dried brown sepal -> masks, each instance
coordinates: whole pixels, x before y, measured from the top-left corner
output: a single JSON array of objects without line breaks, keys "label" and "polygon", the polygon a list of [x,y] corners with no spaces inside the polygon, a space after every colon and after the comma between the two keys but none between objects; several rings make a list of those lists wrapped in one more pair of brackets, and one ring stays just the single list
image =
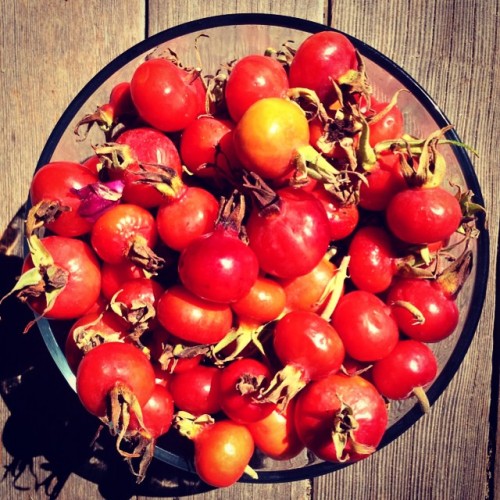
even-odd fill
[{"label": "dried brown sepal", "polygon": [[[245,349],[250,346],[254,346],[262,356],[266,357],[266,353],[260,338],[261,334],[266,330],[268,324],[257,326],[253,326],[241,324],[236,328],[234,328],[221,340],[211,348],[211,355],[216,365],[223,365],[240,357]],[[231,351],[228,354],[221,356],[222,351],[227,350],[232,345]]]},{"label": "dried brown sepal", "polygon": [[[473,266],[473,252],[467,248],[468,239],[466,236],[465,239],[449,247],[437,251],[429,266],[429,264],[422,258],[418,258],[414,255],[410,255],[398,261],[398,266],[397,275],[404,278],[411,278],[431,280],[435,281],[440,284],[445,293],[451,297],[456,297],[459,293],[469,276]],[[465,248],[458,257],[450,252],[452,249],[465,243]],[[410,306],[403,304],[396,304],[407,308],[417,319],[420,315],[418,310],[412,311]]]},{"label": "dried brown sepal", "polygon": [[[462,220],[460,226],[457,230],[457,233],[463,235],[465,243],[468,244],[470,240],[477,239],[481,233],[480,229],[477,227],[481,216],[484,229],[488,227],[488,215],[485,208],[480,204],[473,201],[474,194],[471,190],[463,191],[459,186],[455,186],[457,191],[455,196],[460,204],[460,207],[462,211]],[[460,240],[457,244],[460,244]]]},{"label": "dried brown sepal", "polygon": [[192,346],[186,346],[178,344],[173,347],[172,355],[180,359],[189,359],[201,355],[206,355],[210,350],[211,345],[205,344],[200,344]]},{"label": "dried brown sepal", "polygon": [[[295,100],[301,107],[310,120],[318,120],[323,128],[322,136],[317,140],[316,148],[309,144],[298,147],[291,163],[295,168],[306,173],[314,179],[333,184],[339,184],[337,177],[347,168],[354,171],[357,167],[357,162],[354,144],[354,136],[359,133],[361,126],[356,115],[356,108],[349,103],[344,106],[342,94],[339,94],[336,109],[327,111],[314,92],[307,89],[294,88],[289,90],[289,97]],[[342,149],[345,153],[345,157],[333,154],[336,149]]]},{"label": "dried brown sepal", "polygon": [[456,252],[453,252],[454,249],[466,243],[466,239],[462,238],[445,247],[435,249],[431,249],[429,245],[415,245],[405,248],[406,255],[398,257],[395,262],[397,269],[397,275],[402,277],[427,278],[433,279],[438,276],[443,269],[448,265],[448,262],[453,262],[456,258]]},{"label": "dried brown sepal", "polygon": [[[156,444],[156,439],[145,436],[137,432],[134,436],[127,436],[127,440],[135,444],[131,456],[125,458],[132,473],[137,477],[136,481],[138,485],[145,479],[147,471],[151,462],[154,457],[154,453]],[[138,465],[135,467],[135,461],[138,461]]]},{"label": "dried brown sepal", "polygon": [[360,195],[360,189],[362,184],[367,184],[369,183],[367,175],[364,173],[356,171],[352,171],[348,168],[339,174],[333,183],[325,180],[323,182],[323,188],[337,198],[343,205],[358,204]]},{"label": "dried brown sepal", "polygon": [[443,155],[439,151],[437,147],[440,139],[452,126],[448,126],[432,134],[425,140],[419,160],[418,167],[415,175],[417,179],[423,183],[419,184],[424,187],[436,187],[442,184],[446,173],[446,162]]},{"label": "dried brown sepal", "polygon": [[[28,272],[28,274],[23,276],[26,281],[22,285],[18,282],[20,288],[18,292],[17,296],[21,302],[26,302],[30,298],[36,298],[42,296],[45,292],[45,286],[43,277],[38,269],[33,269],[32,272]],[[30,279],[33,278],[33,281]]]},{"label": "dried brown sepal", "polygon": [[[375,156],[369,144],[368,139],[369,130],[365,118],[359,108],[358,100],[354,96],[363,95],[368,102],[372,91],[368,80],[362,58],[357,53],[358,61],[358,70],[350,70],[336,81],[331,81],[336,97],[326,112],[316,113],[324,126],[324,133],[318,142],[317,146],[324,154],[331,156],[335,149],[340,148],[344,150],[347,161],[348,168],[354,171],[361,165],[368,171],[367,165],[375,164]],[[342,169],[338,159],[333,158],[332,161],[337,169]],[[354,145],[354,136],[359,136],[358,147]]]},{"label": "dried brown sepal", "polygon": [[[22,274],[12,289],[4,296],[0,300],[0,304],[8,297],[15,293],[21,302],[25,302],[32,298],[44,297],[45,301],[45,307],[41,316],[45,315],[52,308],[57,297],[65,287],[69,278],[69,273],[60,267],[55,265],[51,255],[47,250],[38,236],[31,234],[27,239],[30,255],[34,266]],[[31,321],[25,329],[24,334],[28,331],[35,321]]]},{"label": "dried brown sepal", "polygon": [[338,84],[341,88],[344,95],[351,95],[356,94],[361,95],[368,99],[373,91],[366,70],[366,66],[363,59],[358,51],[356,51],[357,66],[357,70],[350,70],[348,71],[338,79]]},{"label": "dried brown sepal", "polygon": [[354,416],[352,408],[339,398],[341,404],[340,408],[334,417],[332,428],[332,438],[337,458],[341,463],[349,461],[350,456],[346,449],[349,446],[355,453],[363,455],[369,455],[375,451],[374,447],[357,442],[354,434],[359,427],[359,425]]},{"label": "dried brown sepal", "polygon": [[148,245],[144,237],[138,235],[133,241],[128,250],[126,257],[132,262],[152,275],[156,274],[164,267],[166,262],[165,259],[156,254]]},{"label": "dried brown sepal", "polygon": [[323,104],[320,100],[315,91],[307,88],[297,87],[288,89],[287,93],[287,97],[299,105],[305,113],[308,120],[311,120],[318,117],[322,121],[328,121],[329,116]]},{"label": "dried brown sepal", "polygon": [[168,344],[162,347],[163,349],[157,361],[158,361],[162,370],[172,373],[175,371],[175,366],[180,359],[189,359],[201,355],[205,356],[209,354],[211,346],[207,345],[185,346],[181,344],[173,345]]},{"label": "dried brown sepal", "polygon": [[120,144],[112,142],[108,142],[97,146],[93,146],[94,152],[99,158],[100,162],[98,166],[99,171],[114,170],[124,171],[132,165],[137,164],[138,169],[130,173],[135,177],[134,183],[151,185],[168,198],[176,198],[184,191],[185,185],[175,169],[167,165],[151,163],[138,162],[128,144]]},{"label": "dried brown sepal", "polygon": [[[115,118],[112,108],[109,104],[105,104],[96,108],[94,113],[87,114],[80,119],[75,126],[73,132],[77,136],[79,141],[82,141],[86,139],[91,128],[96,125],[104,132],[109,133],[115,124],[114,122]],[[82,134],[81,130],[84,125],[85,129]]]},{"label": "dried brown sepal", "polygon": [[225,90],[229,74],[227,68],[223,67],[218,70],[214,75],[206,75],[206,91],[205,108],[206,112],[216,115],[221,115],[227,112],[227,109],[225,97]]},{"label": "dried brown sepal", "polygon": [[[159,164],[143,163],[138,163],[139,169],[131,174],[136,178],[131,183],[138,184],[146,184],[152,186],[167,198],[177,198],[185,191],[186,187],[176,170],[171,167]],[[154,167],[154,171],[146,167]]]},{"label": "dried brown sepal", "polygon": [[[127,334],[125,338],[137,345],[148,358],[151,356],[150,350],[141,342],[141,338],[145,332],[149,330],[152,321],[156,315],[156,311],[152,304],[141,300],[133,300],[130,306],[115,299],[121,291],[120,289],[111,299],[108,306],[114,313],[122,318],[128,325]],[[119,340],[122,338],[118,335]]]},{"label": "dried brown sepal", "polygon": [[455,195],[460,204],[463,216],[462,223],[467,224],[471,222],[476,222],[479,215],[486,215],[486,211],[483,206],[473,201],[474,195],[473,191],[469,190],[463,190],[459,185],[453,185],[456,189],[456,193]]},{"label": "dried brown sepal", "polygon": [[295,366],[287,365],[285,367],[278,371],[270,382],[268,386],[260,390],[258,397],[255,398],[255,401],[265,403],[270,402],[275,403],[280,410],[285,410],[289,403],[306,385],[302,371]]},{"label": "dried brown sepal", "polygon": [[228,198],[223,196],[220,198],[218,215],[215,223],[215,227],[219,227],[233,232],[239,235],[241,239],[246,240],[246,235],[243,224],[243,220],[246,214],[246,201],[244,195],[236,190],[234,190]]},{"label": "dried brown sepal", "polygon": [[25,231],[27,238],[38,230],[45,226],[46,224],[54,221],[63,213],[71,210],[70,207],[62,205],[58,200],[42,200],[31,208],[28,212],[25,225]]},{"label": "dried brown sepal", "polygon": [[[125,304],[116,300],[116,295],[110,300],[110,309],[114,312],[128,323],[133,326],[137,325],[139,323],[147,323],[156,317],[156,313],[155,309],[151,303],[141,300],[133,300],[131,306]],[[117,292],[118,295],[121,292]]]},{"label": "dried brown sepal", "polygon": [[431,252],[428,245],[418,245],[407,249],[407,255],[400,257],[396,260],[397,271],[397,275],[404,278],[429,279],[435,279],[440,273],[448,261],[453,261],[457,258],[449,252],[452,249],[450,247],[444,248]]},{"label": "dried brown sepal", "polygon": [[452,297],[456,297],[459,293],[465,283],[471,272],[473,267],[473,254],[471,250],[466,250],[436,278],[436,280],[442,288],[447,296]]},{"label": "dried brown sepal", "polygon": [[137,165],[138,169],[130,173],[136,178],[133,182],[152,185],[161,193],[168,197],[177,197],[185,189],[185,185],[175,169],[167,165],[152,163],[138,162],[131,148],[128,144],[121,144],[114,142],[107,142],[99,145],[93,146],[94,152],[99,158],[100,162],[98,165],[98,171],[114,170],[123,171],[127,169],[132,165]]},{"label": "dried brown sepal", "polygon": [[215,422],[214,418],[207,414],[196,416],[185,411],[178,411],[173,418],[172,426],[183,436],[191,440],[195,438],[206,426],[211,425]]},{"label": "dried brown sepal", "polygon": [[296,167],[292,172],[288,180],[287,186],[293,187],[300,188],[307,185],[311,181],[307,173],[307,168],[305,164],[301,164]]},{"label": "dried brown sepal", "polygon": [[65,270],[56,266],[52,267],[44,268],[42,273],[46,287],[46,291],[56,290],[63,289],[66,285],[68,281],[68,272]]},{"label": "dried brown sepal", "polygon": [[234,59],[229,61],[221,63],[214,74],[204,75],[204,80],[206,91],[205,109],[207,114],[222,116],[228,114],[227,106],[225,96],[225,91],[228,79],[234,66],[238,61],[238,59]]},{"label": "dried brown sepal", "polygon": [[294,57],[297,50],[291,45],[296,42],[292,40],[288,40],[283,43],[280,49],[275,49],[271,47],[267,48],[264,53],[265,56],[272,57],[278,61],[284,68],[288,72],[291,63]]},{"label": "dried brown sepal", "polygon": [[[334,117],[330,117],[323,122],[323,130],[322,134],[316,142],[316,148],[324,155],[328,158],[334,170],[330,166],[326,170],[326,175],[321,171],[315,174],[324,182],[331,182],[332,178],[334,184],[338,184],[338,178],[339,172],[346,171],[357,171],[359,162],[359,149],[355,144],[354,137],[359,134],[362,128],[361,121],[350,114],[338,111]],[[309,171],[312,178],[316,172]]]},{"label": "dried brown sepal", "polygon": [[140,340],[141,336],[149,329],[151,321],[156,317],[156,311],[154,307],[151,303],[141,300],[132,300],[131,305],[130,306],[117,300],[117,298],[121,291],[119,289],[111,299],[109,305],[110,310],[111,310],[125,321],[129,326],[127,337],[141,348],[145,354],[149,357],[149,350],[143,346]]},{"label": "dried brown sepal", "polygon": [[100,158],[100,164],[97,168],[101,170],[106,169],[111,169],[124,170],[131,164],[135,163],[136,161],[132,153],[130,146],[126,144],[119,144],[115,142],[108,142],[98,145],[92,146],[94,153]]},{"label": "dried brown sepal", "polygon": [[279,197],[275,191],[256,173],[249,171],[244,171],[242,181],[242,189],[251,196],[253,201],[255,201],[259,209],[259,213],[263,216],[269,215],[273,213],[278,213],[281,209],[281,202]]},{"label": "dried brown sepal", "polygon": [[266,379],[267,378],[263,375],[256,376],[251,374],[243,374],[239,379],[236,384],[236,390],[242,395],[246,395],[255,394],[259,391]]},{"label": "dried brown sepal", "polygon": [[408,262],[404,262],[398,266],[397,274],[402,277],[424,279],[434,279],[436,276],[436,270],[425,267],[421,267],[417,265],[413,265]]},{"label": "dried brown sepal", "polygon": [[113,333],[105,333],[97,328],[95,328],[102,318],[102,314],[99,314],[94,321],[80,326],[74,329],[72,335],[76,346],[84,353],[86,353],[93,348],[105,342],[118,342],[123,341],[121,334],[117,332]]},{"label": "dried brown sepal", "polygon": [[111,435],[117,437],[116,442],[116,448],[119,454],[126,458],[131,458],[139,456],[136,452],[129,452],[122,447],[123,440],[126,438],[130,423],[131,414],[133,414],[137,420],[140,430],[147,434],[143,420],[142,409],[136,397],[129,387],[119,382],[118,381],[108,395],[108,414],[100,419],[108,428]]},{"label": "dried brown sepal", "polygon": [[401,139],[382,141],[373,148],[377,156],[384,151],[389,151],[401,154],[402,172],[409,186],[414,187],[422,186],[429,187],[434,187],[439,185],[443,182],[446,172],[446,164],[444,156],[439,151],[438,146],[443,145],[451,145],[461,147],[477,155],[476,151],[466,144],[455,140],[445,139],[444,135],[454,127],[449,125],[433,132],[426,139],[416,138],[405,134]]}]

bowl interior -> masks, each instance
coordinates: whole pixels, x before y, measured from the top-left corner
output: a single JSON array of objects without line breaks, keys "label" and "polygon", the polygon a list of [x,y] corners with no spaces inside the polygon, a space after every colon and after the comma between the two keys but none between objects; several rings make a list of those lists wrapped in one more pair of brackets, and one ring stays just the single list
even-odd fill
[{"label": "bowl interior", "polygon": [[[129,80],[136,66],[152,51],[173,50],[185,66],[201,66],[205,75],[216,73],[221,64],[251,53],[262,53],[269,47],[280,49],[283,43],[290,43],[295,47],[311,33],[331,28],[304,20],[280,16],[251,14],[221,16],[188,23],[162,32],[133,47],[109,64],[88,83],[71,104],[58,122],[40,157],[39,166],[57,160],[82,161],[93,154],[91,145],[102,141],[102,136],[92,132],[85,141],[78,141],[73,132],[76,123],[83,115],[94,111],[97,106],[107,101],[110,89],[118,82]],[[448,121],[438,107],[420,86],[400,68],[380,53],[358,40],[350,37],[363,58],[376,97],[387,100],[401,88],[409,91],[400,94],[399,106],[403,110],[407,132],[422,138],[447,125]],[[474,265],[472,273],[459,295],[460,323],[455,333],[447,339],[431,346],[438,358],[440,369],[438,377],[428,391],[429,400],[432,404],[446,387],[460,364],[472,339],[479,317],[485,292],[488,256],[487,236],[483,231],[478,239],[470,245],[474,255]],[[322,462],[307,452],[290,461],[280,462],[256,455],[251,465],[259,472],[259,481],[284,481],[309,477],[335,470],[343,466]],[[477,202],[482,204],[481,192],[468,155],[460,148],[445,146],[442,150],[448,165],[448,177],[451,183],[473,191]],[[71,386],[75,388],[75,377],[66,362],[62,349],[66,328],[41,319],[38,324],[45,343],[63,375]],[[381,446],[388,444],[412,425],[423,414],[413,399],[391,404],[390,423]],[[190,445],[185,440],[169,434],[157,443],[156,458],[185,470],[192,470]],[[449,139],[460,140],[454,130],[447,133]]]}]

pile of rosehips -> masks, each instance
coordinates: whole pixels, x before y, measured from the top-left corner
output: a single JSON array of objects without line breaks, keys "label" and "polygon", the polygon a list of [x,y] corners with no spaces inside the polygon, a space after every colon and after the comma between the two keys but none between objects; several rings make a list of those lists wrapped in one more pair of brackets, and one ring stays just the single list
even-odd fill
[{"label": "pile of rosehips", "polygon": [[89,127],[101,128],[103,141],[89,146],[89,157],[49,163],[38,169],[31,183],[31,209],[25,226],[30,253],[14,291],[37,313],[51,320],[71,320],[64,352],[76,377],[77,393],[84,407],[102,421],[116,437],[117,448],[142,480],[159,436],[177,431],[194,442],[194,465],[201,479],[214,486],[229,486],[244,474],[257,475],[248,465],[255,449],[275,460],[289,460],[306,448],[325,461],[352,462],[368,457],[378,447],[388,423],[388,401],[418,396],[425,408],[425,388],[435,379],[439,367],[429,345],[453,334],[460,316],[455,299],[472,266],[469,242],[476,234],[472,194],[449,185],[440,146],[447,143],[444,128],[423,139],[407,134],[396,94],[388,103],[374,98],[362,59],[346,36],[332,31],[313,34],[295,49],[288,45],[223,64],[217,75],[205,76],[200,69],[183,67],[172,53],[152,53],[136,69],[130,81],[114,86],[108,102],[78,122],[75,140],[86,141]]}]

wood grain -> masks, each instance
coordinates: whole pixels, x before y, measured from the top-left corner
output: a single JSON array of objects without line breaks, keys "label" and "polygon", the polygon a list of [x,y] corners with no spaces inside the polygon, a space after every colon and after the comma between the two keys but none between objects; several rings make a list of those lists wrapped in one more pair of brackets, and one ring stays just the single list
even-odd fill
[{"label": "wood grain", "polygon": [[[331,25],[364,41],[394,60],[427,90],[455,126],[463,141],[474,146],[480,155],[472,158],[488,211],[491,256],[486,303],[474,340],[453,381],[426,416],[402,437],[366,461],[313,480],[273,485],[239,484],[224,490],[201,493],[195,485],[178,491],[171,486],[177,481],[189,481],[172,470],[160,469],[158,483],[137,489],[127,482],[120,489],[104,471],[100,485],[94,482],[95,476],[86,476],[81,467],[53,469],[54,461],[42,446],[29,453],[7,440],[5,430],[1,449],[2,465],[17,465],[18,479],[9,474],[0,483],[0,499],[37,498],[82,499],[113,498],[113,488],[124,498],[197,498],[216,499],[271,498],[316,499],[343,498],[418,499],[482,499],[500,490],[499,439],[489,442],[489,417],[497,401],[491,401],[492,376],[498,386],[498,366],[492,367],[497,252],[498,246],[500,171],[495,143],[500,131],[496,118],[500,113],[500,37],[499,32],[500,0],[417,0],[330,0],[273,1],[251,0],[198,0],[194,1],[128,0],[36,0],[0,0],[1,49],[0,54],[0,168],[0,230],[1,234],[25,200],[31,176],[43,146],[62,111],[93,74],[128,47],[164,29],[207,16],[240,12],[266,12],[301,17],[320,22],[330,20]],[[0,428],[12,430],[14,405],[1,380],[3,400],[0,404]],[[35,437],[47,431],[34,426],[26,435]],[[20,344],[37,348],[36,339],[25,339]],[[6,338],[8,328],[0,321],[0,338]],[[497,463],[490,461],[495,445],[497,449]],[[488,478],[495,471],[495,482]],[[121,471],[119,463],[112,466]]]},{"label": "wood grain", "polygon": [[279,2],[259,0],[237,0],[230,2],[219,0],[204,1],[198,0],[186,2],[181,10],[176,2],[162,2],[162,0],[149,0],[149,29],[151,34],[178,24],[211,16],[238,13],[268,13],[299,17],[317,22],[323,22],[324,18],[325,6],[322,1],[312,0],[306,0],[299,2],[288,0]]},{"label": "wood grain", "polygon": [[[51,0],[32,1],[22,0],[16,2],[0,1],[0,27],[2,35],[0,56],[1,162],[0,230],[1,234],[27,198],[30,179],[43,146],[64,109],[94,73],[130,46],[143,39],[145,31],[145,3],[140,0],[98,2]],[[53,488],[65,487],[59,498],[99,498],[98,486],[75,475],[63,478],[54,477],[44,485],[43,481],[51,477],[50,468],[46,468],[47,460],[42,456],[35,456],[33,460],[38,477],[28,473],[19,479],[15,489],[11,481],[3,481],[0,486],[0,497],[4,499],[48,497]],[[12,465],[12,457],[8,457],[2,446],[2,465]],[[8,413],[2,408],[0,424],[3,430],[7,421]],[[124,20],[128,29],[123,30]]]}]

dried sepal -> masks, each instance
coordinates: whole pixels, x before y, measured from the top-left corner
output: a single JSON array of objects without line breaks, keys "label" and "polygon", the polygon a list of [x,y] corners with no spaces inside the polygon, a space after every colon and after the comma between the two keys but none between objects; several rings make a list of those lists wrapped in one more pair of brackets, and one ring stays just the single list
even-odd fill
[{"label": "dried sepal", "polygon": [[[18,298],[21,302],[26,302],[31,298],[45,297],[45,307],[41,316],[43,316],[51,310],[57,298],[67,285],[69,277],[69,272],[56,265],[52,257],[45,247],[41,239],[35,234],[30,234],[27,239],[31,259],[33,263],[33,267],[24,272],[10,291],[0,299],[0,304],[8,297],[15,293]],[[30,322],[23,332],[27,332],[34,322]]]},{"label": "dried sepal", "polygon": [[332,438],[337,458],[341,463],[346,462],[350,459],[350,455],[345,449],[349,447],[356,453],[362,455],[369,455],[375,451],[375,447],[363,444],[358,442],[355,437],[355,433],[359,427],[359,425],[354,416],[352,408],[348,405],[344,403],[339,396],[340,407],[334,417],[332,428]]},{"label": "dried sepal", "polygon": [[27,238],[38,231],[49,223],[55,221],[61,214],[70,210],[70,208],[61,204],[58,200],[45,200],[45,199],[30,208],[27,215],[25,225],[25,233]]}]

